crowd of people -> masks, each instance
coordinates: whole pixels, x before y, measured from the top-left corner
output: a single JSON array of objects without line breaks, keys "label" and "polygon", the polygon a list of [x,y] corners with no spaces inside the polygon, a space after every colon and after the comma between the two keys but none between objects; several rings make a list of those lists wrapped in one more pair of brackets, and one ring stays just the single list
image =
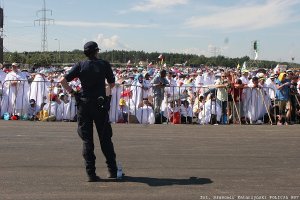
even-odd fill
[{"label": "crowd of people", "polygon": [[[189,124],[259,124],[266,123],[282,125],[300,123],[300,115],[299,100],[300,84],[299,71],[280,67],[273,69],[248,69],[216,67],[208,67],[204,66],[200,68],[150,66],[144,67],[133,67],[129,66],[113,68],[117,85],[111,91],[107,91],[107,95],[111,95],[110,114],[110,122],[115,123],[131,123],[152,124],[156,123]],[[66,93],[59,83],[59,79],[71,68],[41,67],[33,71],[20,70],[20,63],[13,63],[9,70],[0,70],[0,95],[1,99],[0,110],[2,119],[7,120],[71,121],[76,121],[76,102],[75,97]],[[73,90],[80,91],[80,80],[76,79],[70,83]]]}]

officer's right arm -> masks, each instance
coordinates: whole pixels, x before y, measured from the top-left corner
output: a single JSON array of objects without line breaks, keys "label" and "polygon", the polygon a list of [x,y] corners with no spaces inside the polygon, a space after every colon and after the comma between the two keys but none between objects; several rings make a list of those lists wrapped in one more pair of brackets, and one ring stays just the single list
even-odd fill
[{"label": "officer's right arm", "polygon": [[75,78],[79,77],[80,69],[80,63],[78,63],[74,66],[73,66],[71,70],[60,79],[60,82],[62,86],[65,90],[67,90],[68,93],[71,93],[73,91],[72,87],[69,86],[68,82],[72,81]]},{"label": "officer's right arm", "polygon": [[73,91],[72,87],[70,86],[69,85],[65,77],[62,77],[59,82],[60,82],[62,86],[68,93],[72,93]]},{"label": "officer's right arm", "polygon": [[105,62],[105,77],[110,88],[111,90],[115,85],[115,77],[112,70],[110,63],[105,61],[104,64]]},{"label": "officer's right arm", "polygon": [[113,73],[112,68],[110,64],[110,63],[105,61],[104,64],[105,62],[105,78],[106,78],[108,83],[110,84],[114,84],[115,82],[115,78]]}]

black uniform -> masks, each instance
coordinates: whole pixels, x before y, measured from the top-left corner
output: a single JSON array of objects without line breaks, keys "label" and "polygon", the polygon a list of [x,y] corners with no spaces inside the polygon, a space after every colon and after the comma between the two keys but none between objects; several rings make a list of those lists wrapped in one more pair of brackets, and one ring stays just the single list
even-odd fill
[{"label": "black uniform", "polygon": [[106,100],[101,104],[108,105],[109,103],[106,96],[105,83],[105,78],[108,83],[114,83],[115,79],[109,62],[95,58],[77,63],[65,76],[65,78],[68,82],[77,77],[80,79],[82,87],[80,93],[77,98],[78,132],[79,135],[83,141],[83,156],[85,160],[86,170],[88,176],[95,176],[95,160],[93,136],[93,122],[95,123],[99,138],[102,151],[105,157],[109,172],[112,177],[116,176],[117,170],[116,161],[116,157],[113,144],[111,140],[112,134],[112,129],[109,120],[108,110],[107,106],[100,106],[98,99],[102,97]]}]

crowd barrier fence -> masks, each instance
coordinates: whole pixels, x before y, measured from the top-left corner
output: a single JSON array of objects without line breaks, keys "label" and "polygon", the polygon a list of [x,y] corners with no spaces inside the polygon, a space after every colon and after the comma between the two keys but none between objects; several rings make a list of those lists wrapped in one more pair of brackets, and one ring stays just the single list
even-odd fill
[{"label": "crowd barrier fence", "polygon": [[[131,123],[152,124],[157,123],[176,124],[180,123],[193,124],[276,124],[279,116],[283,115],[285,111],[280,108],[280,102],[276,101],[275,96],[275,90],[269,87],[255,88],[217,88],[216,86],[196,87],[192,85],[185,86],[157,86],[134,84],[117,84],[111,91],[110,121],[113,123]],[[4,114],[17,115],[23,119],[27,115],[30,108],[29,99],[35,99],[38,109],[42,108],[47,111],[48,117],[55,116],[55,121],[76,121],[76,106],[75,98],[69,95],[65,95],[58,100],[54,101],[52,93],[63,93],[60,83],[52,81],[33,81],[29,83],[27,80],[7,80],[2,85],[0,96],[1,97],[0,112],[3,119]],[[295,95],[291,97],[288,104],[289,120],[299,124],[299,113],[296,112],[299,107],[299,98]],[[33,120],[39,120],[37,117]]]}]

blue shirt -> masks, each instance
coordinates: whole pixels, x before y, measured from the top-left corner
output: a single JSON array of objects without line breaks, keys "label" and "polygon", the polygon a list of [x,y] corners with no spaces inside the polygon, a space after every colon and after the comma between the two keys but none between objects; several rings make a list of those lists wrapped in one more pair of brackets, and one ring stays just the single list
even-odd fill
[{"label": "blue shirt", "polygon": [[[276,99],[279,100],[289,100],[289,87],[290,86],[286,85],[280,89],[276,89]],[[277,86],[280,86],[288,82],[289,82],[289,81],[285,79],[285,80],[281,82],[277,78],[275,82]]]},{"label": "blue shirt", "polygon": [[[160,84],[160,83],[165,85],[169,84],[168,80],[165,78],[163,78],[159,75],[155,77],[151,82],[151,84]],[[154,86],[153,88],[153,92],[156,96],[160,96],[163,97],[164,95],[164,87],[162,87]]]}]

